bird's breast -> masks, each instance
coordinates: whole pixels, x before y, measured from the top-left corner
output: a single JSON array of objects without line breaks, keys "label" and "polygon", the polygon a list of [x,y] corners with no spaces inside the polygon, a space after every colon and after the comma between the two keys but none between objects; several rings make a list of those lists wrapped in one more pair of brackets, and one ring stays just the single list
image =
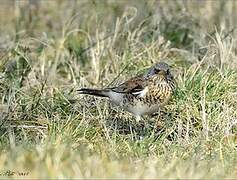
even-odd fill
[{"label": "bird's breast", "polygon": [[162,103],[166,101],[168,100],[166,99],[169,99],[172,93],[172,90],[168,84],[156,84],[158,85],[151,86],[149,89],[149,93],[148,93],[146,98],[150,99],[151,101],[151,102],[155,103],[157,102]]},{"label": "bird's breast", "polygon": [[126,109],[132,113],[139,116],[147,114],[151,114],[155,112],[159,111],[160,107],[159,104],[150,104],[146,103],[143,101],[134,101],[136,102],[132,104],[128,104]]}]

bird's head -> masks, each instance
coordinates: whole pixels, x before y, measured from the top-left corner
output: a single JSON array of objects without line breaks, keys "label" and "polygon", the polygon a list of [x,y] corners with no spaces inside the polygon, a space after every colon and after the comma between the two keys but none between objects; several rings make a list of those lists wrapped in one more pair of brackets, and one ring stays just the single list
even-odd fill
[{"label": "bird's head", "polygon": [[173,78],[172,74],[170,72],[170,68],[168,64],[163,62],[159,62],[149,69],[146,75],[146,78],[149,78],[153,76],[157,76],[160,78],[158,79],[172,80]]}]

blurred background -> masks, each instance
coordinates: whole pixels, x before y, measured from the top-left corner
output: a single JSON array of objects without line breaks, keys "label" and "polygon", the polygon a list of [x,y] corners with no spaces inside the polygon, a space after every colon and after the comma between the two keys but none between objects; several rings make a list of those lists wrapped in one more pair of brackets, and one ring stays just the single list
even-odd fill
[{"label": "blurred background", "polygon": [[[170,38],[171,41],[180,45],[185,45],[192,36],[200,34],[200,30],[205,33],[214,33],[215,29],[228,31],[233,29],[236,25],[236,1],[226,1],[222,0],[218,1],[165,1],[151,0],[147,1],[143,0],[124,0],[120,1],[110,0],[76,0],[66,1],[60,0],[56,1],[52,0],[31,0],[13,1],[1,0],[1,33],[6,33],[10,35],[17,35],[15,34],[35,36],[44,32],[51,36],[54,36],[61,32],[67,23],[71,23],[70,28],[75,28],[82,29],[87,32],[92,36],[97,32],[110,33],[115,31],[117,19],[121,19],[122,23],[127,23],[132,30],[140,26],[147,26],[149,32],[155,32],[159,28],[162,34]],[[178,39],[177,35],[183,35],[183,39]]]},{"label": "blurred background", "polygon": [[[65,75],[64,70],[60,69],[60,63],[64,64],[68,62],[73,62],[75,67],[79,68],[82,66],[95,68],[96,83],[101,78],[97,69],[101,68],[106,64],[108,59],[115,59],[116,63],[121,67],[125,66],[123,61],[117,61],[115,56],[120,56],[126,54],[127,59],[152,44],[157,47],[151,47],[152,51],[147,55],[137,56],[141,58],[151,59],[151,63],[154,63],[155,59],[172,58],[178,61],[182,61],[186,58],[188,62],[202,59],[211,43],[215,44],[217,32],[221,40],[225,40],[236,36],[236,27],[237,15],[236,10],[237,2],[221,0],[219,1],[190,1],[182,0],[178,1],[148,0],[123,0],[119,1],[113,0],[72,0],[68,1],[58,0],[29,0],[13,1],[2,0],[0,8],[0,47],[2,59],[1,64],[6,64],[9,58],[9,52],[13,53],[12,49],[21,49],[24,53],[28,53],[29,58],[28,62],[32,68],[36,62],[43,58],[47,59],[44,69],[47,69],[54,65],[52,75],[59,70],[61,75]],[[150,63],[138,62],[136,60],[130,60],[136,64],[146,66]],[[46,73],[41,70],[41,74]],[[111,63],[108,67],[112,67]],[[3,65],[3,69],[7,67]]]}]

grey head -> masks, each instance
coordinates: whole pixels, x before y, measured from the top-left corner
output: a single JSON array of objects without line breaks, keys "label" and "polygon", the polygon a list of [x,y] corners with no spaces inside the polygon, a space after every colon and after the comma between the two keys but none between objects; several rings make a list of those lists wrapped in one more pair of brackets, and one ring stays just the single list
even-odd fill
[{"label": "grey head", "polygon": [[173,79],[173,77],[170,72],[170,68],[168,64],[164,62],[160,62],[151,67],[145,75],[145,78],[150,78],[151,76],[158,75],[162,75],[166,78],[164,79],[171,80]]}]

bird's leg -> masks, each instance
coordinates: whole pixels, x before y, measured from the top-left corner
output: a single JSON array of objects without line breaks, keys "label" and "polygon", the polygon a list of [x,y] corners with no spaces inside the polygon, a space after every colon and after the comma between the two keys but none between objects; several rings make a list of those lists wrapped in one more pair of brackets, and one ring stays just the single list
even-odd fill
[{"label": "bird's leg", "polygon": [[136,122],[140,125],[145,126],[143,127],[148,128],[149,126],[149,125],[146,121],[142,116],[136,116]]},{"label": "bird's leg", "polygon": [[153,121],[154,125],[153,124],[154,129],[158,129],[157,128],[159,129],[160,128],[162,123],[161,122],[162,117],[160,108],[157,112],[150,115],[148,116],[151,118],[155,118],[155,121]]},{"label": "bird's leg", "polygon": [[158,114],[157,112],[157,117],[154,128],[157,130],[161,130],[163,128],[164,124],[162,122],[162,113],[161,115],[162,112],[159,108]]},{"label": "bird's leg", "polygon": [[139,123],[141,121],[142,117],[138,115],[136,117],[136,122]]},{"label": "bird's leg", "polygon": [[138,116],[140,117],[136,117],[137,122],[137,126],[136,127],[138,128],[137,131],[139,133],[138,138],[138,140],[143,140],[147,133],[148,132],[150,131],[151,126],[148,120],[149,119],[146,119],[142,116]]}]

